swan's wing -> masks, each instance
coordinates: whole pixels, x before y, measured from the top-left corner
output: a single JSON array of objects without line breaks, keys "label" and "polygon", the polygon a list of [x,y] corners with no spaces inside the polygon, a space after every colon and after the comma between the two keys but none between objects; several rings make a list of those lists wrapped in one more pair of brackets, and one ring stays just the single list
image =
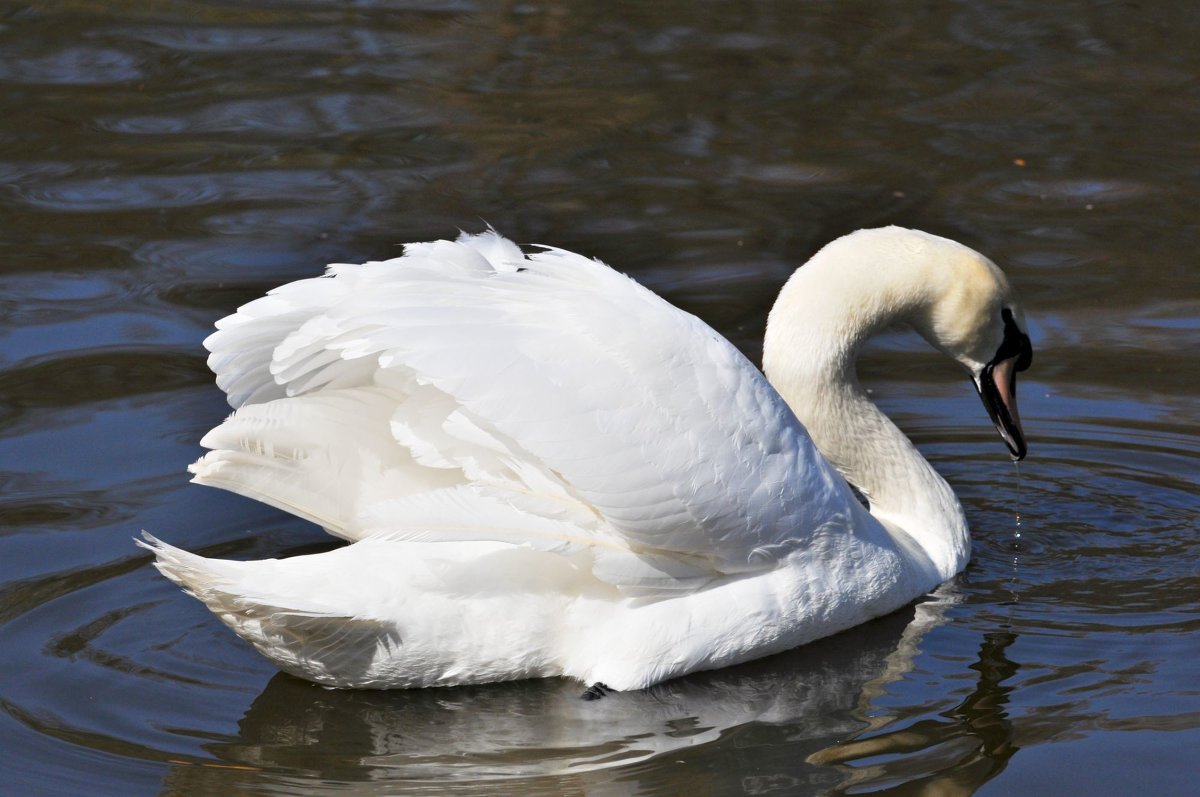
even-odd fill
[{"label": "swan's wing", "polygon": [[[815,528],[841,522],[854,504],[842,480],[817,452],[806,432],[758,370],[710,327],[597,261],[552,248],[528,256],[493,232],[409,247],[398,260],[332,268],[328,277],[285,285],[222,322],[208,341],[211,365],[234,405],[290,396],[265,406],[293,403],[315,424],[335,398],[381,391],[393,398],[359,411],[369,452],[378,450],[398,468],[394,500],[381,496],[349,523],[381,529],[409,518],[469,515],[479,494],[495,504],[486,514],[504,515],[503,507],[581,531],[593,547],[636,554],[596,564],[614,584],[741,572],[761,568],[808,539]],[[459,473],[462,482],[421,489],[417,467]],[[233,427],[204,443],[220,450],[246,440],[246,433]],[[277,422],[273,408],[258,420],[264,428]],[[230,420],[253,420],[252,406]],[[453,538],[454,530],[425,531]]]}]

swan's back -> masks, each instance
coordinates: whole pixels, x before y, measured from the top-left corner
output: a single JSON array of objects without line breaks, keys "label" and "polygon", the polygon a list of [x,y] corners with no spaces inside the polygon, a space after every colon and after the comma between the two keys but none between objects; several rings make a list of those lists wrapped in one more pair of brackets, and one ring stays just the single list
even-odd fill
[{"label": "swan's back", "polygon": [[593,575],[633,595],[676,594],[727,576],[764,570],[820,533],[838,533],[858,510],[842,480],[817,452],[803,427],[758,370],[712,329],[599,262],[553,248],[529,255],[491,232],[407,247],[402,257],[390,261],[330,266],[328,276],[287,284],[222,321],[208,341],[210,364],[238,412],[202,441],[214,450],[194,466],[197,481],[241,492],[316,521],[341,537],[418,541],[499,540],[572,556],[586,551]]}]

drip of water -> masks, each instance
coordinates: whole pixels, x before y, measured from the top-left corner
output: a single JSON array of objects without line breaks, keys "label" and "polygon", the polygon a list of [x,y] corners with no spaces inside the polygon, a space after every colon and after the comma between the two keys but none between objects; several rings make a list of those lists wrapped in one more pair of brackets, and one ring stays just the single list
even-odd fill
[{"label": "drip of water", "polygon": [[1014,518],[1014,531],[1010,549],[1012,553],[1011,572],[1008,585],[1008,590],[1010,594],[1010,601],[1013,605],[1019,601],[1019,566],[1021,546],[1022,526],[1021,508],[1022,504],[1022,483],[1019,462],[1013,462],[1017,477],[1017,485]]},{"label": "drip of water", "polygon": [[1021,495],[1022,482],[1020,468],[1018,460],[1013,462],[1017,477],[1016,505],[1015,514],[1014,539],[1014,545],[1019,547],[1020,541],[1022,534],[1021,528],[1022,524],[1021,510],[1022,502],[1022,493]]}]

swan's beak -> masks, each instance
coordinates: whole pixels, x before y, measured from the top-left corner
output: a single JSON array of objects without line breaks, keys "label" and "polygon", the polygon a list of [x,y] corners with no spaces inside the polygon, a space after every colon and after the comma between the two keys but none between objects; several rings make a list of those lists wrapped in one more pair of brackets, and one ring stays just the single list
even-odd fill
[{"label": "swan's beak", "polygon": [[986,366],[976,381],[976,385],[987,411],[1014,459],[1019,461],[1025,457],[1027,451],[1016,399],[1016,387],[1017,357],[1012,357]]},{"label": "swan's beak", "polygon": [[1005,338],[994,359],[984,367],[980,373],[974,376],[974,383],[992,420],[1016,462],[1026,457],[1027,450],[1017,404],[1017,373],[1028,368],[1032,360],[1032,348],[1028,337],[1016,327],[1009,312],[1005,310]]}]

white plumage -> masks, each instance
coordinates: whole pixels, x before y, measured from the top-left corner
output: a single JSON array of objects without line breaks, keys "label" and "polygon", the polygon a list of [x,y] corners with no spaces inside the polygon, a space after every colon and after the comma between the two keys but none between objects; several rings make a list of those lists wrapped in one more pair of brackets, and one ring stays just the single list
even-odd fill
[{"label": "white plumage", "polygon": [[[201,440],[212,451],[192,466],[196,482],[239,492],[313,521],[353,544],[331,552],[279,561],[238,562],[203,559],[149,537],[160,571],[197,597],[279,667],[336,687],[408,687],[562,675],[623,690],[780,651],[894,610],[961,570],[969,551],[965,520],[949,488],[857,388],[852,357],[862,337],[893,319],[910,322],[977,376],[1006,338],[999,307],[1016,308],[1004,277],[986,258],[943,238],[893,228],[856,233],[832,244],[792,278],[771,315],[764,361],[778,389],[714,330],[601,263],[554,248],[526,254],[494,232],[408,246],[394,261],[330,266],[327,276],[285,284],[221,321],[207,342],[210,366],[237,412]],[[871,513],[856,500],[843,474],[871,497]]]}]

